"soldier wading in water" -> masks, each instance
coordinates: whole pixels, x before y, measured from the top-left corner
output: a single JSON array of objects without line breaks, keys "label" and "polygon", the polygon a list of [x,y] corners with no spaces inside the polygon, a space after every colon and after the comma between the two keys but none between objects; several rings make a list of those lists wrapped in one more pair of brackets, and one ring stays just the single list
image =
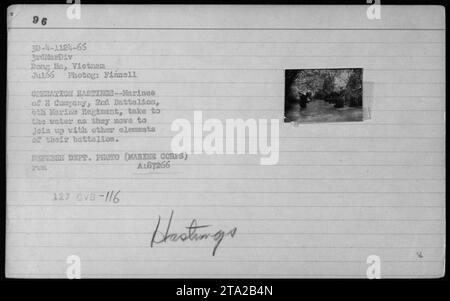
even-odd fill
[{"label": "soldier wading in water", "polygon": [[306,109],[307,105],[307,103],[311,102],[311,92],[307,92],[306,94],[300,93],[300,98],[299,102],[301,110],[302,109]]}]

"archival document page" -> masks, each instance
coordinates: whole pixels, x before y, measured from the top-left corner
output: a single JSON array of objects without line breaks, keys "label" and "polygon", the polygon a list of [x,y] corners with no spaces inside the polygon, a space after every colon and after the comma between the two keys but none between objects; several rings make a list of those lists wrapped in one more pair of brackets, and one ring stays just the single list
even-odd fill
[{"label": "archival document page", "polygon": [[445,274],[445,9],[440,6],[292,6],[14,5],[8,9],[6,277],[15,278],[438,278]]}]

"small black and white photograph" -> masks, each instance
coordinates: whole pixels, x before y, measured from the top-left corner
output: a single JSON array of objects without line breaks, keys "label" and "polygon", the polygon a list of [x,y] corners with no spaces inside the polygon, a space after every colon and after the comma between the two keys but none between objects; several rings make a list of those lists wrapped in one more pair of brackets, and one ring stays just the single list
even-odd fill
[{"label": "small black and white photograph", "polygon": [[363,68],[344,68],[342,69],[293,69],[285,70],[285,122],[311,123],[324,122],[342,122],[363,121],[363,109],[362,88]]}]

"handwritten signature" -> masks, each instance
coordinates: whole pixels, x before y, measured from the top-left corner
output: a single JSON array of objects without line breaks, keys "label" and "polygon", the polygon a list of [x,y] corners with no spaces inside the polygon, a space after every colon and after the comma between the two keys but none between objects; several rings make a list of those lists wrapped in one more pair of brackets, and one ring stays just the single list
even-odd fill
[{"label": "handwritten signature", "polygon": [[197,220],[193,218],[188,227],[184,227],[188,230],[185,232],[179,233],[170,231],[174,214],[174,210],[172,210],[171,214],[166,227],[165,232],[160,232],[161,216],[158,216],[158,220],[154,231],[152,237],[150,247],[153,247],[158,244],[165,243],[170,241],[175,242],[179,241],[183,242],[188,241],[198,241],[211,239],[215,241],[215,244],[213,249],[212,256],[216,256],[215,255],[219,246],[225,237],[233,238],[236,234],[237,230],[237,227],[233,227],[230,231],[219,230],[215,232],[207,232],[201,233],[198,231],[212,226],[210,225],[198,225]]}]

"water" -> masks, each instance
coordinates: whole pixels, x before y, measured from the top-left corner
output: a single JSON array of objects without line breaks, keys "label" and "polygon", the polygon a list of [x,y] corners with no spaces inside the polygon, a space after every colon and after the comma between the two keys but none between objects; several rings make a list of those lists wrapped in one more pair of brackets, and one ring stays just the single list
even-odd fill
[{"label": "water", "polygon": [[359,121],[363,121],[363,112],[362,107],[351,107],[335,108],[334,105],[320,99],[314,99],[309,103],[308,103],[306,108],[301,109],[299,105],[295,104],[287,114],[287,117],[292,121],[300,122],[304,123],[327,122],[338,122]]}]

